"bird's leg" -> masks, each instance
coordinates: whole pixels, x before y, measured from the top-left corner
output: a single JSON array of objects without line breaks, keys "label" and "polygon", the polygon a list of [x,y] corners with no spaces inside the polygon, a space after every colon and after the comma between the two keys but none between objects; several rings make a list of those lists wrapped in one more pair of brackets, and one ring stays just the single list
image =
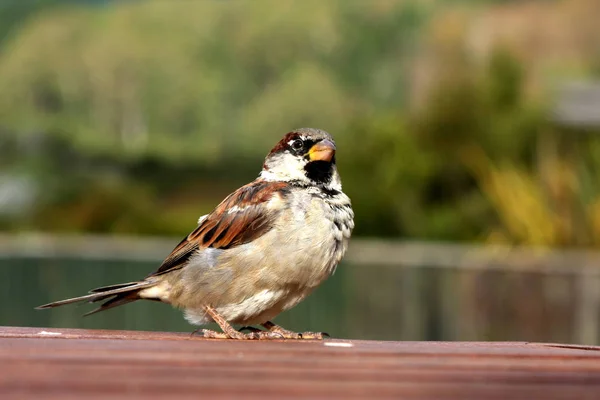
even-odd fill
[{"label": "bird's leg", "polygon": [[321,340],[325,337],[329,337],[328,333],[316,332],[308,332],[298,333],[284,329],[284,328],[269,321],[262,324],[261,325],[270,332],[280,334],[282,338],[287,339],[312,339]]},{"label": "bird's leg", "polygon": [[252,327],[252,331],[248,333],[244,333],[236,330],[213,308],[209,306],[204,306],[205,312],[219,325],[223,332],[218,332],[210,330],[204,329],[201,330],[203,337],[207,338],[224,339],[251,340],[277,339],[281,339],[282,335],[276,332],[262,331]]},{"label": "bird's leg", "polygon": [[207,338],[226,339],[236,339],[240,340],[249,339],[257,339],[259,338],[257,333],[253,332],[246,334],[238,331],[234,328],[213,308],[209,306],[203,306],[204,310],[219,326],[223,332],[218,332],[206,329],[201,330],[203,337]]}]

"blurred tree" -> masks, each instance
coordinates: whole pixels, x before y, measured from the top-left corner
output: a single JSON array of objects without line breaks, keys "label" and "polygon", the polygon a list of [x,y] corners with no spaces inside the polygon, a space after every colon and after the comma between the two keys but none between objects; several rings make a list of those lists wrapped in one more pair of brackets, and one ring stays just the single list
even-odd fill
[{"label": "blurred tree", "polygon": [[[340,139],[352,127],[354,117],[364,120],[374,109],[399,108],[404,104],[407,57],[427,10],[417,2],[372,3],[338,1],[334,2],[283,3],[180,2],[178,8],[161,1],[132,2],[99,9],[72,8],[46,14],[26,24],[19,35],[5,45],[5,57],[0,60],[0,117],[7,136],[19,144],[31,162],[28,167],[44,187],[42,203],[74,208],[73,201],[85,202],[88,185],[104,185],[105,171],[136,179],[136,185],[159,187],[158,198],[166,201],[172,191],[182,191],[202,170],[237,181],[251,179],[258,171],[261,159],[281,133],[298,126],[319,126],[332,132]],[[138,167],[158,162],[161,170],[182,178],[161,181]],[[64,229],[111,229],[81,222],[79,228],[65,222]],[[221,197],[222,192],[201,194],[207,203]],[[220,171],[227,166],[240,169],[241,173]],[[46,227],[60,225],[60,217]]]},{"label": "blurred tree", "polygon": [[17,28],[29,17],[34,15],[39,12],[58,6],[79,5],[97,5],[109,3],[114,0],[3,0],[0,4],[0,43],[8,37],[9,37],[13,30]]},{"label": "blurred tree", "polygon": [[[265,154],[282,133],[299,126],[318,126],[333,133],[340,146],[339,160],[346,191],[354,198],[358,234],[417,237],[435,239],[487,239],[527,243],[574,244],[555,214],[551,198],[538,181],[534,160],[540,131],[547,129],[543,101],[528,94],[529,67],[510,43],[495,47],[483,56],[468,47],[466,18],[447,5],[476,3],[462,0],[417,1],[241,2],[138,1],[124,2],[59,0],[43,1],[10,1],[0,8],[0,20],[14,18],[14,25],[1,25],[12,32],[0,45],[0,166],[5,173],[33,177],[38,185],[37,209],[15,221],[0,221],[0,226],[24,229],[107,231],[180,234],[190,229],[196,217],[205,212],[233,188],[255,177]],[[586,184],[576,191],[559,191],[581,201],[592,221],[600,220],[593,180],[600,162],[597,144],[584,149]],[[553,169],[558,187],[569,188],[570,176],[563,167]],[[413,96],[426,99],[414,110],[408,107]],[[420,88],[419,76],[431,83]],[[106,7],[79,7],[98,3]]]}]

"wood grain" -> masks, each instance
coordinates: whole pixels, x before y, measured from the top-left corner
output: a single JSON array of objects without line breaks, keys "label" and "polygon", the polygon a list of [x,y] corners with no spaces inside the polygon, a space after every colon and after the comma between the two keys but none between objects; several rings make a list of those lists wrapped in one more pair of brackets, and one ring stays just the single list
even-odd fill
[{"label": "wood grain", "polygon": [[165,398],[366,398],[446,399],[600,399],[600,347],[556,344],[499,342],[495,343],[469,342],[390,342],[335,340],[317,341],[253,341],[243,342],[190,337],[189,333],[174,333],[2,327],[0,331],[0,398],[5,399],[69,399],[124,398],[132,399]]}]

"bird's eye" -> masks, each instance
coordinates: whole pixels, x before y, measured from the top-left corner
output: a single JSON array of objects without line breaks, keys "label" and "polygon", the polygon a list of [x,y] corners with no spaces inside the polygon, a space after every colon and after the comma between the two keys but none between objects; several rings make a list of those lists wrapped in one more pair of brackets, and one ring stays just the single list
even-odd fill
[{"label": "bird's eye", "polygon": [[303,147],[303,142],[299,139],[295,139],[297,140],[292,141],[290,145],[293,150],[298,151],[302,149]]}]

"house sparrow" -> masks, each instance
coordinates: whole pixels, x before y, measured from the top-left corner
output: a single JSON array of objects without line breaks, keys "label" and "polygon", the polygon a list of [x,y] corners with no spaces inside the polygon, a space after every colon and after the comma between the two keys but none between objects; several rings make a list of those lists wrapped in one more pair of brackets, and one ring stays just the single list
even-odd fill
[{"label": "house sparrow", "polygon": [[[332,274],[346,251],[354,224],[350,198],[343,192],[335,161],[336,147],[330,134],[320,129],[302,128],[288,133],[275,145],[266,158],[258,178],[229,195],[210,213],[199,219],[197,228],[181,241],[156,271],[142,280],[93,289],[87,295],[42,305],[38,309],[49,308],[83,301],[104,303],[90,314],[142,299],[161,301],[184,310],[185,317],[191,324],[202,325],[215,321],[223,332],[201,329],[203,337],[241,339],[322,339],[323,333],[295,333],[270,322],[276,315],[295,306]],[[261,324],[266,330],[251,328],[249,334],[236,330],[230,324],[254,325]]]}]

